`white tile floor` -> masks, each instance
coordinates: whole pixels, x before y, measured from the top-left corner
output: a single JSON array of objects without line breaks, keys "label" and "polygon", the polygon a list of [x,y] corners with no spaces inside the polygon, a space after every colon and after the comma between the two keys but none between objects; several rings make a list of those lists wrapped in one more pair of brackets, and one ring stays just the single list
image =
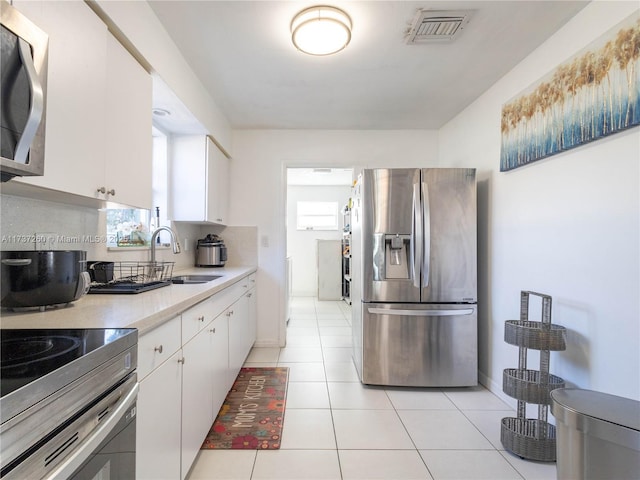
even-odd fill
[{"label": "white tile floor", "polygon": [[361,384],[351,360],[350,309],[344,302],[324,302],[305,297],[293,298],[291,319],[288,327],[286,348],[254,348],[246,361],[249,366],[288,366],[290,371],[282,444],[280,450],[262,451],[228,450],[221,451],[201,450],[187,480],[256,480],[260,479],[295,480],[331,480],[488,479],[556,479],[555,464],[524,461],[503,450],[500,440],[500,418],[516,414],[508,405],[484,388],[440,388],[420,389],[366,387]]}]

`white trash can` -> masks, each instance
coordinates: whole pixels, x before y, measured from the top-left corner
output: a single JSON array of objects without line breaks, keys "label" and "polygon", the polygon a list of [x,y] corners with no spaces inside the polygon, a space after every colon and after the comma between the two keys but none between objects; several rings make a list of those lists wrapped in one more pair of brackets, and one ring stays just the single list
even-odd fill
[{"label": "white trash can", "polygon": [[561,480],[587,479],[591,480],[600,479],[605,480],[622,479],[627,480],[640,479],[640,402],[625,398],[589,390],[566,388],[561,388],[551,391],[551,411],[556,419],[556,428],[557,478]]}]

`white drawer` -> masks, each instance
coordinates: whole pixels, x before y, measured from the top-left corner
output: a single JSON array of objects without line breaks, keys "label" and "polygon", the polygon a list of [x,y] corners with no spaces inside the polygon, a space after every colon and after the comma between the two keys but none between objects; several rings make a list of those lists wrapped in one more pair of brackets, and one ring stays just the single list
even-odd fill
[{"label": "white drawer", "polygon": [[170,357],[181,348],[181,326],[180,317],[177,316],[141,336],[138,342],[138,363],[137,372],[139,381],[145,377]]},{"label": "white drawer", "polygon": [[190,308],[182,313],[182,344],[186,343],[208,324],[214,317],[211,312],[212,308],[211,297]]},{"label": "white drawer", "polygon": [[255,276],[252,282],[252,275],[243,278],[238,282],[229,288],[234,288],[234,292],[235,296],[234,298],[234,302],[241,297],[246,294],[249,290],[255,286]]}]

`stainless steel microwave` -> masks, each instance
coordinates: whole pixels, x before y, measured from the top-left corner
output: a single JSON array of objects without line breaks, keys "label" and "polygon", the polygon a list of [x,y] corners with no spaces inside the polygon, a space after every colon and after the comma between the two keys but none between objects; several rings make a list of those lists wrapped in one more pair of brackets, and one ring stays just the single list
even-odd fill
[{"label": "stainless steel microwave", "polygon": [[0,21],[1,25],[0,52],[0,71],[2,72],[0,88],[1,102],[0,172],[2,181],[6,181],[16,176],[39,176],[44,175],[45,117],[48,50],[48,37],[45,33],[5,0],[0,0]]}]

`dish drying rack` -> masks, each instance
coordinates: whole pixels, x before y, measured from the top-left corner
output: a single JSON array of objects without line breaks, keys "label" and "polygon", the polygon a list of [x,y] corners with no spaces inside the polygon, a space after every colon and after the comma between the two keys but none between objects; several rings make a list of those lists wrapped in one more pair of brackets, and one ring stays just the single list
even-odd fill
[{"label": "dish drying rack", "polygon": [[170,284],[175,262],[154,262],[129,261],[125,262],[97,262],[89,266],[90,274],[92,281],[90,285],[89,293],[139,293],[164,286]]},{"label": "dish drying rack", "polygon": [[97,270],[101,265],[105,265],[107,269],[112,267],[113,271],[113,275],[108,274],[113,278],[104,282],[97,281],[92,283],[92,285],[109,285],[117,283],[126,283],[143,284],[160,281],[166,281],[171,279],[175,262],[153,262],[131,261],[121,262],[106,262],[103,264],[94,265]]},{"label": "dish drying rack", "polygon": [[[519,357],[518,368],[506,368],[503,373],[503,391],[513,398],[517,399],[517,417],[504,417],[501,422],[501,442],[506,449],[523,458],[540,461],[552,462],[556,460],[556,431],[555,426],[547,422],[548,407],[551,403],[550,392],[557,388],[563,388],[565,383],[563,379],[549,373],[550,351],[565,351],[566,328],[551,323],[551,308],[552,298],[548,295],[527,291],[521,291],[520,312],[520,320],[509,320],[505,322],[504,341],[519,348]],[[532,295],[542,298],[542,322],[529,321],[529,299]],[[540,361],[539,370],[527,369],[527,349],[540,350]],[[526,403],[538,404],[538,418],[526,418]]]}]

